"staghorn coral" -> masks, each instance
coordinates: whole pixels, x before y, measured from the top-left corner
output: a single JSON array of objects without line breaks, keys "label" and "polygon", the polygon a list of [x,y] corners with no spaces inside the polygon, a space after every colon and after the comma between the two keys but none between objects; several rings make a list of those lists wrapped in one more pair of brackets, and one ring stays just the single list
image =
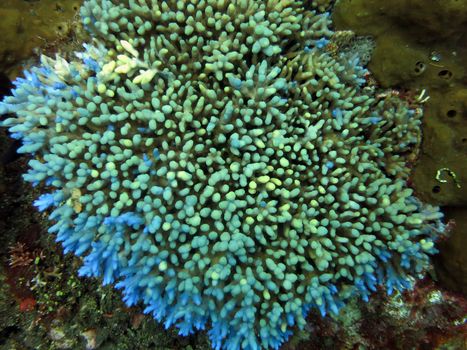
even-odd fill
[{"label": "staghorn coral", "polygon": [[72,59],[42,57],[41,65],[25,72],[25,78],[16,79],[14,93],[0,105],[0,114],[17,113],[2,124],[24,143],[19,152],[34,154],[25,181],[46,184],[48,191],[34,203],[41,210],[50,210],[51,231],[68,251],[83,257],[82,276],[102,276],[105,284],[115,282],[130,306],[142,300],[148,313],[187,334],[210,325],[209,335],[214,348],[233,349],[277,348],[291,335],[291,326],[303,327],[309,309],[318,308],[322,314],[338,311],[348,297],[359,294],[365,300],[379,284],[391,291],[410,287],[409,277],[421,273],[429,264],[428,254],[435,253],[434,241],[443,227],[438,209],[420,204],[406,184],[409,169],[406,162],[419,140],[420,116],[392,94],[365,95],[366,71],[358,62],[358,56],[331,54],[325,48],[332,33],[327,13],[319,14],[301,1],[165,1],[133,1],[87,0],[82,8],[83,23],[95,39]]}]

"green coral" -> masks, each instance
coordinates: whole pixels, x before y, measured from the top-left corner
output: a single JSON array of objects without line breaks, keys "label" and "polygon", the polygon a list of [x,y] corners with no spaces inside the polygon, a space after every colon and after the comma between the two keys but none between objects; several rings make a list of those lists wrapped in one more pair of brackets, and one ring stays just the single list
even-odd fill
[{"label": "green coral", "polygon": [[419,141],[420,116],[406,103],[391,94],[377,93],[365,83],[368,72],[359,64],[359,56],[350,52],[329,53],[329,14],[311,11],[311,4],[300,1],[194,1],[188,4],[180,1],[133,1],[87,0],[82,7],[83,23],[95,39],[72,59],[42,57],[42,65],[25,72],[25,79],[18,79],[13,95],[0,104],[0,113],[17,113],[2,124],[24,143],[18,151],[35,155],[25,179],[33,183],[45,182],[49,190],[34,203],[41,210],[50,210],[51,230],[67,251],[84,256],[81,275],[102,276],[105,284],[116,281],[128,306],[143,301],[146,311],[169,326],[175,324],[185,336],[208,325],[213,348],[241,349],[277,348],[290,336],[292,326],[304,327],[309,309],[316,308],[323,314],[337,312],[351,295],[360,295],[365,301],[380,284],[389,290],[410,288],[411,276],[416,276],[429,266],[429,255],[435,253],[434,242],[443,228],[439,209],[422,204],[407,186],[408,158]]}]

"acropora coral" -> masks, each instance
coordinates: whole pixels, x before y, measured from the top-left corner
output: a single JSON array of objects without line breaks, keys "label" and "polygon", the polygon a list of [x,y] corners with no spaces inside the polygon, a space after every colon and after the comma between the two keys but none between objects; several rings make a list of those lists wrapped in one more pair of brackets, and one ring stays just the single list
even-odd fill
[{"label": "acropora coral", "polygon": [[209,326],[208,334],[215,349],[243,349],[278,348],[291,334],[292,326],[304,327],[309,309],[316,308],[323,314],[337,312],[350,296],[358,295],[365,299],[381,284],[389,291],[410,288],[411,280],[427,268],[436,238],[443,229],[439,209],[421,203],[407,186],[408,158],[420,139],[420,117],[405,102],[390,94],[378,94],[366,83],[367,71],[359,62],[358,52],[330,53],[327,49],[331,35],[329,13],[317,13],[307,1],[193,0],[189,1],[125,0],[85,0],[81,12],[84,25],[93,38],[74,59],[42,57],[40,65],[24,71],[24,78],[16,79],[13,93],[0,104],[0,114],[16,113],[1,124],[24,143],[18,152],[32,154],[25,180],[35,184],[43,183],[45,192],[35,203],[39,210],[50,210],[51,231],[66,251],[83,257],[82,276],[102,276],[105,284],[116,282],[129,306],[142,301],[147,311],[167,326],[176,325],[184,335]]}]

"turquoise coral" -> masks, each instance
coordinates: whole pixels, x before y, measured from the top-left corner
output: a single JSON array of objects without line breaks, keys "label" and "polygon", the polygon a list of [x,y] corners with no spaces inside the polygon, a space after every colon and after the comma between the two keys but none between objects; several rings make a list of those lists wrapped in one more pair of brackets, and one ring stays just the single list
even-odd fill
[{"label": "turquoise coral", "polygon": [[243,349],[277,348],[290,336],[292,326],[304,327],[309,309],[316,307],[324,314],[338,311],[349,296],[360,295],[365,300],[378,285],[401,291],[429,265],[429,255],[436,252],[433,244],[443,227],[439,210],[421,203],[407,186],[407,157],[418,143],[420,120],[405,103],[394,96],[377,97],[364,81],[366,70],[358,64],[358,57],[327,53],[326,46],[331,35],[329,13],[316,13],[306,1],[228,1],[86,0],[81,11],[84,24],[94,38],[74,60],[42,57],[41,65],[30,69],[0,106],[0,114],[17,113],[3,122],[15,138],[24,140],[20,152],[34,155],[25,179],[35,184],[43,182],[49,191],[34,202],[40,210],[50,210],[51,230],[67,251],[83,257],[82,276],[102,276],[104,283],[116,282],[129,306],[142,301],[148,312],[168,326],[176,325],[184,335],[208,326],[213,348],[230,350]]}]

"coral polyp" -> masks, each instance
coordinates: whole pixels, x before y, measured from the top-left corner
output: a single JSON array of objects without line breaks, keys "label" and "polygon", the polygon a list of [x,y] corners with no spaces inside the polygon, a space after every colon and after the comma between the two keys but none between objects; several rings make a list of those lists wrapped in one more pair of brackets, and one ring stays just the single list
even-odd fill
[{"label": "coral polyp", "polygon": [[290,335],[292,326],[304,327],[309,309],[316,308],[324,314],[337,311],[354,294],[366,299],[379,285],[400,290],[410,287],[411,276],[418,276],[429,264],[429,254],[435,253],[434,242],[443,227],[439,209],[422,204],[407,185],[408,161],[419,141],[420,117],[403,101],[392,95],[376,96],[371,88],[365,90],[367,70],[359,64],[358,52],[329,53],[326,48],[332,35],[328,13],[317,13],[303,1],[137,1],[85,0],[82,10],[83,23],[94,39],[73,59],[42,57],[41,64],[25,72],[25,78],[16,79],[14,93],[0,104],[0,114],[16,113],[1,124],[24,143],[19,152],[33,154],[25,181],[44,184],[46,192],[34,204],[41,210],[50,211],[51,231],[66,251],[83,257],[82,276],[101,276],[105,284],[116,282],[129,306],[142,301],[147,311],[167,326],[176,325],[184,335],[208,326],[213,348],[234,349],[278,348]]}]

